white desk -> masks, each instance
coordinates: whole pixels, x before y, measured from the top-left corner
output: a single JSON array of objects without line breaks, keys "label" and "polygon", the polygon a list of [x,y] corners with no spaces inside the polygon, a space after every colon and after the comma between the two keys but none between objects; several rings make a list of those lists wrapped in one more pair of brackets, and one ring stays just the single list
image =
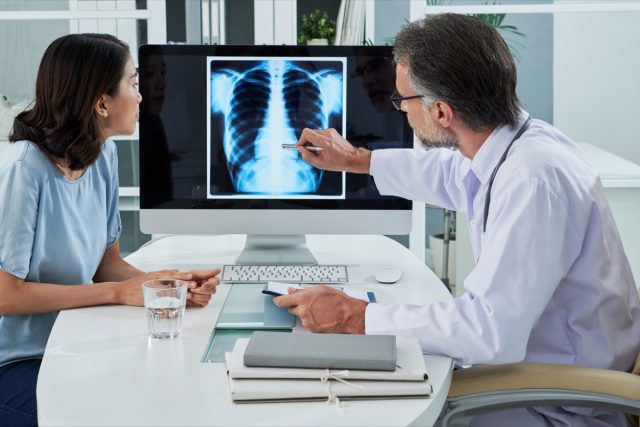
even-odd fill
[{"label": "white desk", "polygon": [[[349,401],[343,409],[321,402],[253,404],[235,404],[230,401],[224,364],[200,363],[214,325],[230,287],[222,284],[208,307],[201,309],[187,309],[182,337],[171,341],[156,341],[148,339],[146,320],[143,307],[107,306],[62,311],[59,315],[48,342],[37,384],[38,415],[40,426],[92,426],[263,425],[284,426],[305,425],[350,426],[432,425],[441,410],[451,381],[451,358],[424,356],[434,389],[431,399]],[[308,236],[308,246],[321,264],[349,264],[350,287],[375,291],[380,302],[423,303],[451,298],[438,278],[405,247],[383,236]],[[244,236],[175,236],[161,239],[129,256],[127,260],[144,271],[171,267],[185,269],[209,267],[233,262],[244,244]],[[376,284],[371,274],[381,265],[393,265],[405,270],[403,278],[393,286]]]}]

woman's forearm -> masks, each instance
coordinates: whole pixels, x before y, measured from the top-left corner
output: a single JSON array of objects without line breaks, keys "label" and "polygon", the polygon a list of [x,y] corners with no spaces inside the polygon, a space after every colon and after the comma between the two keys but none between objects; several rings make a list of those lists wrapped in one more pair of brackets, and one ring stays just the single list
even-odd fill
[{"label": "woman's forearm", "polygon": [[99,266],[93,278],[93,283],[106,282],[119,282],[127,280],[144,273],[127,262],[121,257],[119,242],[117,242],[106,250]]},{"label": "woman's forearm", "polygon": [[119,259],[105,260],[101,264],[93,279],[94,283],[105,282],[121,282],[144,273],[144,272],[136,268],[121,258],[117,258]]},{"label": "woman's forearm", "polygon": [[0,284],[0,315],[19,315],[52,312],[65,309],[119,303],[118,283],[111,283],[72,285],[24,282],[16,280],[16,283],[6,284]]}]

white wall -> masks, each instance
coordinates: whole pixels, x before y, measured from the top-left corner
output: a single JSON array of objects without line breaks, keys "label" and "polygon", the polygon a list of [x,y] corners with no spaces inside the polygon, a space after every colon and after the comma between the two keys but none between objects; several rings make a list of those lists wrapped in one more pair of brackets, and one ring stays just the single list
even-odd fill
[{"label": "white wall", "polygon": [[607,13],[576,13],[556,14],[554,21],[554,124],[576,141],[588,142],[634,162],[640,165],[640,12],[611,12]]},{"label": "white wall", "polygon": [[[8,21],[0,20],[0,94],[6,95],[12,103],[34,98],[36,76],[41,57],[49,43],[56,38],[68,33],[69,25],[67,21],[40,20],[36,21]],[[68,7],[68,0],[0,0],[0,14],[4,11],[56,10],[63,10]]]},{"label": "white wall", "polygon": [[375,3],[375,10],[374,43],[377,45],[392,45],[396,34],[404,24],[409,21],[409,0],[382,1],[378,0]]},{"label": "white wall", "polygon": [[[152,17],[147,20],[147,43],[165,43],[166,37],[165,0],[146,0],[147,10],[136,11],[136,0],[0,0],[0,81],[0,93],[8,96],[10,102],[16,103],[25,99],[32,99],[34,95],[35,81],[40,61],[47,46],[55,39],[71,32],[101,32],[110,33],[129,43],[134,61],[137,62],[138,31],[136,18]],[[81,19],[67,19],[67,13],[63,19],[49,18],[49,11],[60,13],[82,12],[86,15]],[[17,20],[9,14],[13,12],[25,12],[29,15]],[[6,15],[1,14],[6,10]]]}]

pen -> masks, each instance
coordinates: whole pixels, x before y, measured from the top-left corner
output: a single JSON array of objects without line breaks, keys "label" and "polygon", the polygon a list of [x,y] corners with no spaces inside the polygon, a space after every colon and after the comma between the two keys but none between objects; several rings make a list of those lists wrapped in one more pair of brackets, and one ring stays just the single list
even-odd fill
[{"label": "pen", "polygon": [[[285,295],[277,291],[271,290],[266,285],[262,292],[264,294],[275,296],[280,296]],[[300,284],[298,289],[305,289],[313,287],[318,285],[312,284]],[[329,287],[340,290],[343,290],[343,288],[329,285]],[[295,284],[292,287],[296,288]]]},{"label": "pen", "polygon": [[[297,145],[295,144],[289,144],[285,143],[281,145],[283,149],[289,149],[293,150],[297,149]],[[322,148],[320,147],[315,146],[311,145],[304,145],[305,148],[311,151],[322,151]]]}]

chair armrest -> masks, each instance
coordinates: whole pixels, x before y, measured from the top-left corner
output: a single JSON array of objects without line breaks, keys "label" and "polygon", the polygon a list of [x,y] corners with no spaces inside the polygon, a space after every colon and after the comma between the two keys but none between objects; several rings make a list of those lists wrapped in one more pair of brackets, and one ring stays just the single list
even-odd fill
[{"label": "chair armrest", "polygon": [[[520,363],[514,364],[478,366],[454,372],[448,398],[449,409],[443,420],[442,427],[453,427],[468,426],[473,416],[487,412],[518,407],[541,406],[584,406],[622,412],[629,414],[640,415],[640,376],[618,371],[565,365]],[[634,426],[638,426],[637,415],[628,418]]]},{"label": "chair armrest", "polygon": [[565,365],[522,363],[499,365],[486,365],[455,371],[448,397],[453,399],[475,394],[493,393],[529,389],[558,389],[579,392],[605,394],[631,400],[640,400],[640,377],[632,374],[618,371]]}]

